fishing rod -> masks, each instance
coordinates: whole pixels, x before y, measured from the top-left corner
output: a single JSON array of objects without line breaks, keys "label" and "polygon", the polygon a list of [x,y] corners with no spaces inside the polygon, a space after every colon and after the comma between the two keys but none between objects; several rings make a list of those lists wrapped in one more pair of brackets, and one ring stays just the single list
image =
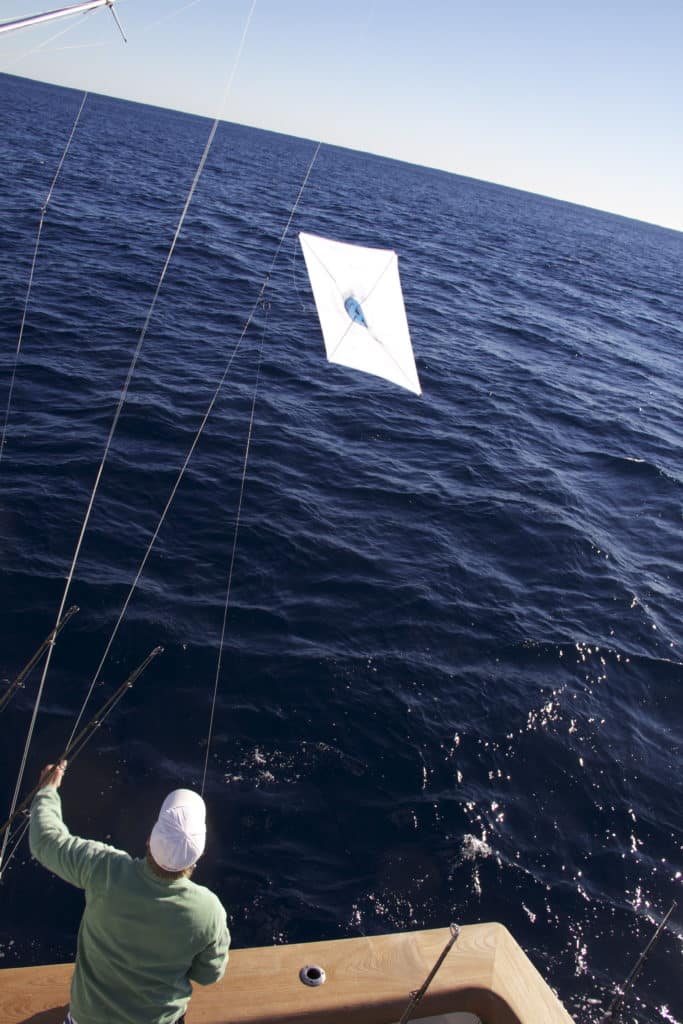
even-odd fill
[{"label": "fishing rod", "polygon": [[127,41],[114,7],[115,0],[88,0],[81,3],[58,9],[6,22],[0,23],[0,34],[33,26],[72,15],[88,13],[100,7],[108,7],[111,12],[124,41]]},{"label": "fishing rod", "polygon": [[618,987],[617,992],[610,1006],[605,1014],[600,1020],[599,1024],[616,1024],[625,999],[643,967],[650,952],[658,940],[669,919],[677,905],[676,901],[673,901],[668,911],[662,920],[632,969],[622,987]]},{"label": "fishing rod", "polygon": [[59,633],[71,618],[81,609],[76,605],[72,605],[66,612],[10,685],[0,699],[0,711],[4,710],[18,688],[22,688],[27,677],[40,660],[47,648],[53,646]]},{"label": "fishing rod", "polygon": [[[157,645],[127,678],[71,742],[67,746],[55,764],[68,759],[73,760],[80,752],[125,694],[134,684],[151,662],[165,649]],[[5,833],[15,820],[27,809],[40,787],[39,783],[28,795],[21,804],[0,828],[0,839]]]},{"label": "fishing rod", "polygon": [[451,935],[435,964],[419,990],[411,993],[410,1001],[398,1024],[406,1024],[414,1010],[422,999],[432,981],[455,942],[460,934],[460,930],[458,924],[451,924],[450,929]]}]

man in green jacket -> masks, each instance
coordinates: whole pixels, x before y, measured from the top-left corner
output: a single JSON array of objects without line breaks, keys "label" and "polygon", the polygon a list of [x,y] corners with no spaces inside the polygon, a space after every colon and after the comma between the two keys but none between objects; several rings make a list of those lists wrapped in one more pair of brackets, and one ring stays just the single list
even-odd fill
[{"label": "man in green jacket", "polygon": [[149,839],[146,858],[134,859],[127,853],[103,843],[71,836],[62,818],[59,790],[67,762],[63,762],[42,769],[40,787],[31,806],[30,848],[37,861],[61,878],[85,890],[86,905],[78,935],[77,954],[66,1024],[180,1024],[192,994],[191,981],[206,985],[219,981],[226,969],[230,939],[224,907],[211,891],[192,882],[189,877],[205,846],[205,804],[199,795],[186,789],[176,790],[165,799]]}]

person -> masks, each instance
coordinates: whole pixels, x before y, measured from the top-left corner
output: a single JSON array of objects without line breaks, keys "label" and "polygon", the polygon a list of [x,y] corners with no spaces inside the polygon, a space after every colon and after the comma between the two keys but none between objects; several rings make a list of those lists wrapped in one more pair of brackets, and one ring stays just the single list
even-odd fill
[{"label": "person", "polygon": [[67,762],[44,767],[30,815],[30,846],[33,856],[45,867],[64,880],[85,890],[86,905],[79,929],[76,962],[71,987],[69,1012],[64,1024],[181,1024],[192,993],[191,980],[205,986],[221,980],[227,967],[230,938],[224,909],[214,892],[189,880],[195,865],[204,850],[206,830],[204,801],[198,794],[184,788],[167,795],[147,843],[147,856],[138,860],[107,844],[72,836],[62,819],[60,789]]}]

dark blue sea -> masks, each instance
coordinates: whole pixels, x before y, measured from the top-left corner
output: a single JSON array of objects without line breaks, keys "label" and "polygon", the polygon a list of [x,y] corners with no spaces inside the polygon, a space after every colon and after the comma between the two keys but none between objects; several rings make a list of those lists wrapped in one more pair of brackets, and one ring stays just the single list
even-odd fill
[{"label": "dark blue sea", "polygon": [[[239,345],[315,150],[314,142],[221,124],[159,298],[102,475],[68,601],[81,609],[57,641],[31,746],[24,791],[65,743],[144,553],[219,379],[230,368],[88,705],[87,721],[157,643],[165,648],[71,766],[61,792],[70,829],[140,854],[160,802],[169,789],[201,783],[252,404],[255,400],[207,779],[210,837],[196,879],[216,889],[228,909],[235,947],[301,941],[497,920],[506,924],[580,1024],[593,1024],[674,898],[680,906],[641,975],[623,1021],[683,1021],[683,383],[683,234],[426,168],[323,145],[249,328]],[[123,382],[211,124],[205,119],[93,95],[88,99],[45,217],[0,469],[0,680],[11,680],[51,629]],[[297,236],[299,230],[396,250],[423,396],[328,362]],[[40,214],[82,96],[75,92],[3,75],[0,79],[0,406],[4,414]],[[11,858],[0,892],[0,965],[13,966],[69,960],[73,955],[83,897],[32,862],[25,842]],[[9,809],[39,678],[36,671],[1,719],[1,818]]]}]

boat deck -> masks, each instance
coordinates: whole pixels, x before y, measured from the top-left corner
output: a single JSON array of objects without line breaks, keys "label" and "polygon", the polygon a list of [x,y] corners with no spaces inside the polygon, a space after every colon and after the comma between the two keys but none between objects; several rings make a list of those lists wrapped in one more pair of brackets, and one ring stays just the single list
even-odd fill
[{"label": "boat deck", "polygon": [[[187,1014],[187,1024],[394,1024],[403,1015],[412,991],[420,988],[450,936],[448,928],[314,943],[233,950],[224,980],[205,989],[197,985]],[[500,923],[463,926],[458,939],[415,1012],[415,1018],[462,1013],[473,1014],[484,1024],[573,1024],[567,1012],[506,929]],[[72,964],[0,970],[0,1024],[61,1024],[67,1007]],[[308,987],[299,980],[299,969],[313,963],[325,969],[326,982],[318,987]]]}]

